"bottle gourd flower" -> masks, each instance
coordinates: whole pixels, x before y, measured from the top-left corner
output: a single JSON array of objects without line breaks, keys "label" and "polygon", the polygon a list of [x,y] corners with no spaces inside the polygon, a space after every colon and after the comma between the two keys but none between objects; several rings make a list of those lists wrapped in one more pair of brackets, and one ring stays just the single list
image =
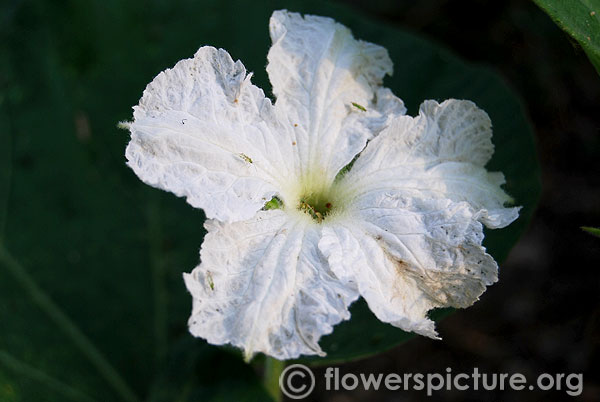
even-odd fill
[{"label": "bottle gourd flower", "polygon": [[277,11],[270,18],[271,47],[268,56],[267,70],[276,100],[272,101],[254,84],[241,61],[234,62],[225,50],[202,46],[194,56],[159,74],[147,87],[138,105],[134,107],[134,121],[125,124],[132,134],[126,150],[127,163],[145,183],[185,197],[191,206],[205,210],[207,234],[200,250],[200,264],[183,279],[194,300],[189,325],[191,333],[213,344],[231,344],[243,349],[248,358],[259,351],[279,359],[291,359],[303,355],[325,355],[317,341],[338,323],[350,318],[349,305],[362,296],[378,319],[407,331],[434,338],[438,336],[427,311],[442,307],[464,308],[473,304],[489,285],[497,281],[497,264],[482,246],[483,226],[500,229],[517,219],[519,208],[505,206],[512,201],[502,188],[504,175],[484,168],[493,153],[491,123],[488,115],[468,100],[424,101],[416,117],[407,116],[403,102],[382,84],[384,76],[392,73],[392,63],[384,47],[354,39],[349,29],[329,18]]}]

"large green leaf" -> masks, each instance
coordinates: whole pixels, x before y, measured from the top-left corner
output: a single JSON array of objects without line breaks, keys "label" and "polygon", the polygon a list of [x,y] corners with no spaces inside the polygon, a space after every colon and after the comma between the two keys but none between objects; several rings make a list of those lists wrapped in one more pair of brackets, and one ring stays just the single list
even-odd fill
[{"label": "large green leaf", "polygon": [[576,39],[586,53],[600,75],[600,0],[533,0],[541,8],[566,32],[575,39]]},{"label": "large green leaf", "polygon": [[[531,133],[519,102],[499,77],[487,69],[465,64],[434,44],[381,24],[372,23],[341,6],[318,2],[178,1],[91,1],[49,2],[39,1],[19,2],[2,8],[0,30],[0,252],[0,401],[76,401],[193,400],[269,400],[254,371],[244,365],[238,355],[187,336],[186,325],[191,303],[180,276],[195,266],[203,236],[203,214],[172,195],[144,186],[124,164],[124,150],[129,135],[116,129],[116,122],[131,118],[131,106],[136,104],[146,84],[159,72],[205,44],[226,48],[256,73],[255,83],[269,90],[264,64],[269,44],[267,22],[273,9],[282,8],[331,16],[350,26],[358,37],[387,46],[396,65],[394,78],[386,81],[414,113],[422,99],[470,98],[488,111],[494,123],[497,151],[490,167],[507,173],[507,189],[524,208],[520,220],[508,229],[489,233],[485,243],[496,258],[502,261],[528,222],[539,194],[538,168]],[[342,324],[322,342],[330,356],[321,363],[371,354],[401,343],[409,335],[376,320],[361,301],[352,308],[353,320]]]}]

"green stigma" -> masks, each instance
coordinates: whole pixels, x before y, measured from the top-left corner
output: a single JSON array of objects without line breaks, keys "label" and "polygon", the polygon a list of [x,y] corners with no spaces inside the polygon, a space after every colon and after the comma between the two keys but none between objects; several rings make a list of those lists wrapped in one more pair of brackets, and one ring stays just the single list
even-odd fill
[{"label": "green stigma", "polygon": [[309,197],[304,197],[299,200],[298,210],[303,212],[307,214],[320,224],[326,216],[331,212],[333,208],[333,204],[325,198],[318,195],[314,195]]}]

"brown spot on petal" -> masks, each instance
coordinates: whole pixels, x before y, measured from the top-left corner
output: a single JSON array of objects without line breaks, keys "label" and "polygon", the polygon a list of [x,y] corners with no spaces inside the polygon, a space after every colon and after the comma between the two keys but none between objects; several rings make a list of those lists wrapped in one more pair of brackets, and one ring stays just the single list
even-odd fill
[{"label": "brown spot on petal", "polygon": [[400,259],[395,259],[394,261],[398,270],[402,272],[404,272],[408,271],[410,267],[408,263]]}]

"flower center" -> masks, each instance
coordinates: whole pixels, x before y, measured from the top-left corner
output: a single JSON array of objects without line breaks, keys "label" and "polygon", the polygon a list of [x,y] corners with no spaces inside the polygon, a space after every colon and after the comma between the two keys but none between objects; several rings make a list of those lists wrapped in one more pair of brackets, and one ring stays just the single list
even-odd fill
[{"label": "flower center", "polygon": [[310,194],[309,196],[300,198],[298,206],[298,210],[304,212],[310,216],[320,224],[326,216],[333,210],[334,206],[327,196],[325,194],[321,194]]},{"label": "flower center", "polygon": [[344,181],[330,178],[325,175],[323,169],[315,169],[304,173],[298,180],[290,181],[283,186],[277,200],[277,204],[272,200],[266,204],[264,209],[283,208],[287,213],[300,219],[318,224],[322,223],[326,220],[330,223],[347,214],[353,196],[348,191],[347,185]]},{"label": "flower center", "polygon": [[350,197],[347,195],[343,185],[338,181],[325,177],[321,169],[315,169],[315,171],[308,172],[301,177],[299,181],[294,184],[286,194],[289,201],[288,206],[288,212],[299,213],[298,216],[310,219],[314,222],[320,224],[326,220],[330,221],[344,214]]}]

